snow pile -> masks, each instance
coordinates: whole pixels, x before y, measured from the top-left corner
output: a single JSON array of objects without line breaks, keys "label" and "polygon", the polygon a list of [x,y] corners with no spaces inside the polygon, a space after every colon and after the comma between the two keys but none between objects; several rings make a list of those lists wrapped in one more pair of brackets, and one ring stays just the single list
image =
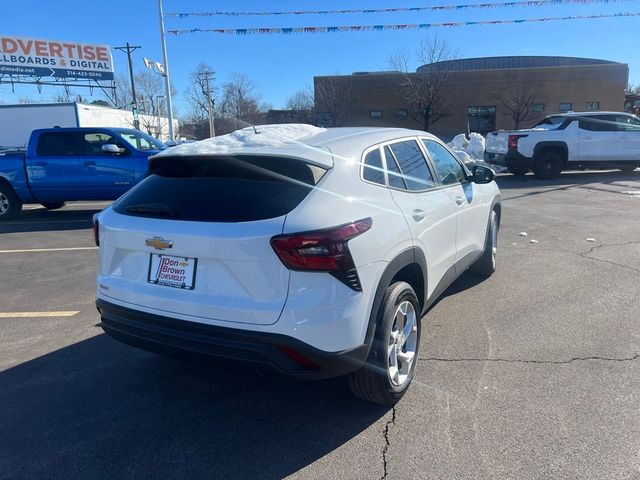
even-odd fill
[{"label": "snow pile", "polygon": [[325,131],[325,129],[305,124],[283,124],[281,125],[262,125],[254,127],[249,127],[224,135],[192,143],[181,144],[167,149],[157,155],[194,155],[217,154],[228,154],[248,149],[292,146],[303,140],[314,136]]},{"label": "snow pile", "polygon": [[480,165],[487,166],[498,172],[505,171],[504,167],[493,165],[489,165],[484,162],[484,156],[486,145],[486,140],[481,134],[474,132],[470,133],[468,140],[464,133],[456,135],[451,142],[447,144],[454,152],[462,162],[466,164],[470,168],[475,165]]},{"label": "snow pile", "polygon": [[467,154],[476,162],[480,161],[484,163],[485,143],[485,139],[482,135],[478,133],[472,132],[469,136],[470,138],[466,150]]}]

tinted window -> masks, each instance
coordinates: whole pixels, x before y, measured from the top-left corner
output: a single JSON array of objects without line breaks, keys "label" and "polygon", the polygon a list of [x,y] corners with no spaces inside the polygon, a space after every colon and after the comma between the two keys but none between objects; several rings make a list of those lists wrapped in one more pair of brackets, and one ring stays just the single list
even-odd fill
[{"label": "tinted window", "polygon": [[232,222],[255,221],[282,216],[290,212],[304,199],[324,173],[323,169],[305,164],[299,160],[285,158],[248,156],[238,157],[167,157],[154,158],[151,162],[147,178],[114,203],[114,211],[126,215],[193,221]]},{"label": "tinted window", "polygon": [[466,180],[466,176],[463,167],[451,153],[444,147],[438,143],[430,140],[422,140],[432,161],[442,185],[447,185],[459,183]]},{"label": "tinted window", "polygon": [[50,133],[44,133],[39,136],[37,147],[37,154],[43,156],[66,156],[81,155],[82,153],[76,140],[78,137],[76,134],[67,132],[52,132]]},{"label": "tinted window", "polygon": [[385,186],[385,180],[381,154],[378,148],[377,148],[366,155],[364,163],[363,178],[368,181],[380,184]]},{"label": "tinted window", "polygon": [[407,189],[405,181],[398,165],[394,156],[388,146],[384,147],[389,186],[396,188],[403,189]]},{"label": "tinted window", "polygon": [[416,141],[412,140],[403,142],[395,143],[389,146],[397,161],[406,183],[408,190],[417,191],[428,189],[433,187],[435,183],[427,165],[426,161]]}]

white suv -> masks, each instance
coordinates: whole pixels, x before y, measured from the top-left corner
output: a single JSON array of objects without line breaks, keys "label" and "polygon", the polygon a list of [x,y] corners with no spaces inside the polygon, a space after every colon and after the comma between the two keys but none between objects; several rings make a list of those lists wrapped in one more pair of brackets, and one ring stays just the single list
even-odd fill
[{"label": "white suv", "polygon": [[412,379],[419,351],[421,316],[453,280],[469,267],[486,276],[494,271],[501,204],[492,169],[477,166],[471,173],[440,140],[424,132],[390,128],[348,128],[322,129],[302,124],[248,128],[223,137],[174,147],[151,159],[147,178],[94,219],[96,241],[100,247],[100,265],[97,280],[97,303],[104,331],[119,341],[160,353],[187,353],[247,362],[300,378],[324,378],[349,374],[351,388],[358,396],[377,403],[392,404],[404,394]]}]

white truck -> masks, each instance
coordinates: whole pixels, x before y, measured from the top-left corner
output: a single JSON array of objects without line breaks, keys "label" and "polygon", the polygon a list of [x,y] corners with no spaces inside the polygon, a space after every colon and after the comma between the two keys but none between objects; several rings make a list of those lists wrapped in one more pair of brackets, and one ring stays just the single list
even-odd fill
[{"label": "white truck", "polygon": [[607,168],[633,171],[640,166],[640,119],[634,115],[618,112],[593,111],[595,112],[572,112],[548,116],[531,129],[492,132],[488,134],[484,159],[489,164],[505,166],[514,175],[524,175],[532,170],[537,178],[549,179],[558,177],[563,170],[572,169]]}]

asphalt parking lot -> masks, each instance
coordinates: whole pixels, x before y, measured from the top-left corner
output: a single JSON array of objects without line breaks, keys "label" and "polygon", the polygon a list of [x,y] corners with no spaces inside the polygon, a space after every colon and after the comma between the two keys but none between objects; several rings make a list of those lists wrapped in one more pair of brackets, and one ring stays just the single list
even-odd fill
[{"label": "asphalt parking lot", "polygon": [[465,273],[424,318],[421,358],[412,390],[392,409],[369,405],[353,398],[341,378],[322,382],[300,382],[262,376],[221,366],[197,366],[164,358],[117,343],[101,332],[94,304],[97,251],[94,247],[89,218],[106,204],[78,202],[57,211],[27,210],[20,219],[0,226],[0,479],[67,478],[208,478],[501,479],[640,479],[640,195],[640,172],[570,172],[551,182],[500,175],[504,215],[499,240],[498,272],[485,282]]}]

